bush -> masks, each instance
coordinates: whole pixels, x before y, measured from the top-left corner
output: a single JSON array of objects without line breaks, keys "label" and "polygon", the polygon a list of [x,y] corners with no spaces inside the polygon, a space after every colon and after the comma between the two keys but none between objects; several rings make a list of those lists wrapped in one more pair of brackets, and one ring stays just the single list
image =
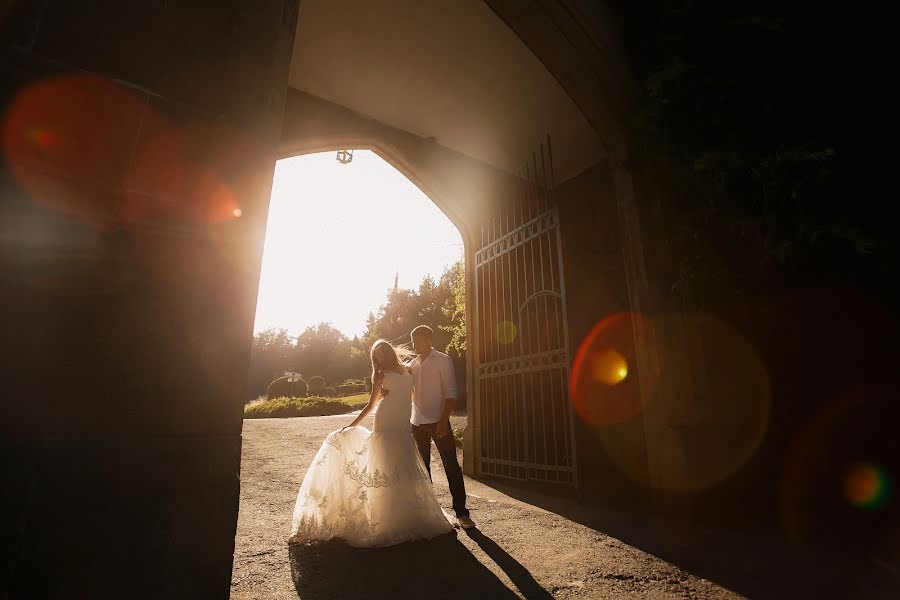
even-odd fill
[{"label": "bush", "polygon": [[251,402],[244,407],[244,418],[275,418],[318,416],[344,414],[353,410],[355,408],[341,402],[320,397],[293,398],[285,397],[259,399]]},{"label": "bush", "polygon": [[370,376],[365,376],[364,381],[365,391],[370,393],[372,390],[372,380]]},{"label": "bush", "polygon": [[288,376],[284,376],[276,379],[269,384],[266,391],[267,398],[292,397],[305,397],[308,392],[308,387],[306,382],[302,378],[290,383]]},{"label": "bush", "polygon": [[310,395],[317,395],[321,396],[326,386],[326,383],[323,377],[319,376],[313,376],[307,381],[308,387],[308,391]]},{"label": "bush", "polygon": [[324,390],[324,395],[327,397],[334,397],[337,395],[334,387],[326,387]]},{"label": "bush", "polygon": [[346,396],[358,394],[366,392],[366,386],[361,383],[354,383],[350,384],[346,384],[335,386],[335,390],[338,396]]}]

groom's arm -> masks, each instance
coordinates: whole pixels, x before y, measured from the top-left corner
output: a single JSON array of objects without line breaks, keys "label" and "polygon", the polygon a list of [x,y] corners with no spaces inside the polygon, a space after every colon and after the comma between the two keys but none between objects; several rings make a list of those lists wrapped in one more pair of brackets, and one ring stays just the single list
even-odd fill
[{"label": "groom's arm", "polygon": [[451,358],[448,356],[442,362],[440,368],[442,387],[445,396],[442,416],[438,422],[436,428],[436,435],[441,438],[449,433],[449,418],[453,409],[457,395],[457,391],[454,366]]}]

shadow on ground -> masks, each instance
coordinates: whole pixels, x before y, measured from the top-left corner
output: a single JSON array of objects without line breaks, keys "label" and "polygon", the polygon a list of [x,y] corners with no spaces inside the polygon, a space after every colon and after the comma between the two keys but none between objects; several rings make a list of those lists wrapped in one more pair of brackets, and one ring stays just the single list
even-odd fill
[{"label": "shadow on ground", "polygon": [[539,585],[528,570],[492,540],[476,528],[465,530],[466,535],[474,541],[504,572],[523,595],[531,600],[544,599],[552,599],[551,595]]},{"label": "shadow on ground", "polygon": [[527,488],[508,481],[492,478],[478,478],[481,482],[511,497],[557,514],[662,559],[683,570],[750,598],[894,598],[900,588],[900,575],[890,566],[860,559],[848,553],[839,554],[817,548],[795,546],[774,535],[751,531],[705,528],[652,516],[612,510],[594,503],[579,502],[573,497],[547,489],[535,490],[533,485]]},{"label": "shadow on ground", "polygon": [[[402,598],[460,598],[465,597],[498,599],[517,598],[492,572],[479,562],[457,538],[455,532],[430,540],[407,543],[385,548],[354,548],[338,540],[320,543],[289,545],[291,572],[296,591],[303,600],[312,600],[329,598],[366,599],[383,597]],[[518,587],[530,590],[526,597],[549,598],[526,569],[480,532],[472,532],[471,536],[504,570]]]}]

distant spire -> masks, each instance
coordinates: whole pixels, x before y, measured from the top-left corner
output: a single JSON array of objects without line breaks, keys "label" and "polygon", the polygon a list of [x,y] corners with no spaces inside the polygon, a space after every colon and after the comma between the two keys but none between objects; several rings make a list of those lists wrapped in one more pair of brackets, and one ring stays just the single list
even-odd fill
[{"label": "distant spire", "polygon": [[397,272],[395,276],[394,289],[392,290],[396,293],[399,289],[399,272]]}]

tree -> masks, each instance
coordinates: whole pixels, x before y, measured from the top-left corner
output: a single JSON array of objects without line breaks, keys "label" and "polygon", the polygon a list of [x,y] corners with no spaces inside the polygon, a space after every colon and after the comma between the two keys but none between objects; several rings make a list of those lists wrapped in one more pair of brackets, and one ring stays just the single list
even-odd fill
[{"label": "tree", "polygon": [[370,313],[367,323],[367,331],[360,342],[366,353],[373,342],[380,338],[400,344],[408,344],[410,331],[417,325],[429,325],[434,332],[434,346],[440,350],[445,351],[457,358],[458,369],[462,374],[465,361],[466,338],[465,303],[465,270],[463,261],[459,260],[445,270],[437,281],[427,275],[416,290],[394,288],[388,291],[386,302],[376,313]]},{"label": "tree", "polygon": [[254,336],[251,348],[250,368],[248,375],[248,387],[251,397],[263,394],[270,383],[285,371],[292,368],[294,346],[288,332],[283,329],[269,329],[258,333]]},{"label": "tree", "polygon": [[321,375],[329,382],[338,383],[350,378],[362,378],[368,371],[368,362],[367,351],[363,351],[357,339],[351,340],[329,323],[321,323],[307,329],[297,337],[294,353],[295,358],[294,362],[305,376]]},{"label": "tree", "polygon": [[463,260],[459,260],[446,271],[441,278],[441,285],[446,285],[450,291],[450,297],[442,309],[449,323],[443,326],[443,330],[448,333],[450,337],[447,347],[447,351],[461,357],[465,355],[466,349],[466,301],[465,268]]},{"label": "tree", "polygon": [[[897,20],[868,10],[863,21],[848,20],[845,9],[819,6],[812,20],[806,7],[789,3],[656,0],[648,3],[621,3],[626,52],[641,88],[639,116],[635,123],[633,165],[648,167],[667,194],[663,204],[667,253],[673,257],[670,286],[694,287],[715,303],[789,282],[843,283],[868,279],[865,286],[886,287],[893,278],[876,275],[885,258],[896,253],[892,220],[885,218],[878,178],[892,172],[888,157],[896,154],[896,135],[867,136],[867,132],[892,130],[884,120],[896,118],[892,100],[882,93],[873,98],[856,91],[884,76],[874,65],[892,53],[886,48],[891,35],[875,30]],[[835,31],[843,38],[854,43],[834,44]]]},{"label": "tree", "polygon": [[305,330],[293,340],[284,329],[273,329],[261,332],[254,337],[249,382],[250,398],[264,393],[269,383],[288,370],[299,372],[308,380],[315,376],[321,376],[334,385],[349,379],[361,379],[370,373],[369,349],[376,339],[383,338],[398,344],[408,344],[410,331],[417,325],[424,324],[433,328],[436,348],[445,350],[456,358],[459,374],[463,375],[466,345],[465,334],[465,269],[461,260],[446,269],[437,281],[427,275],[416,290],[401,289],[396,286],[388,291],[386,301],[376,312],[368,314],[366,335],[351,340],[329,323],[320,323]]}]

